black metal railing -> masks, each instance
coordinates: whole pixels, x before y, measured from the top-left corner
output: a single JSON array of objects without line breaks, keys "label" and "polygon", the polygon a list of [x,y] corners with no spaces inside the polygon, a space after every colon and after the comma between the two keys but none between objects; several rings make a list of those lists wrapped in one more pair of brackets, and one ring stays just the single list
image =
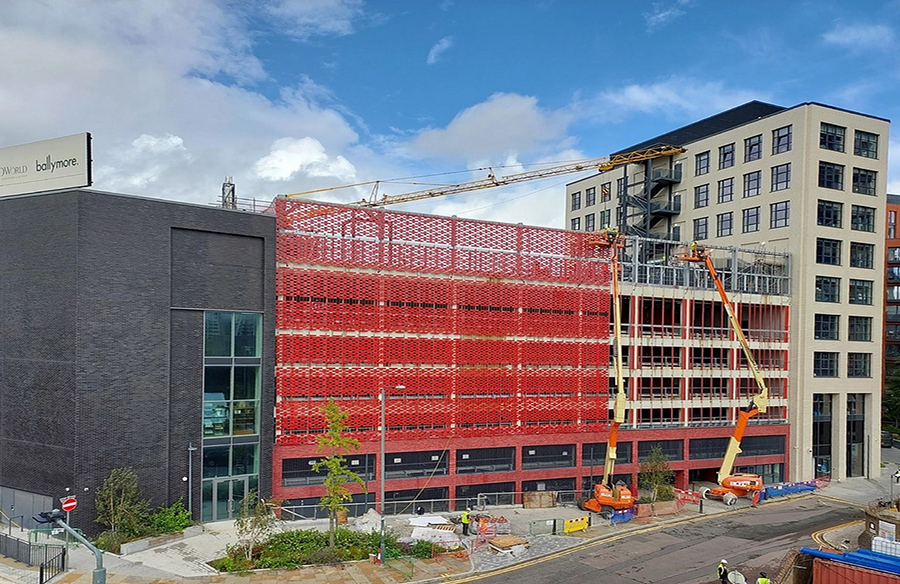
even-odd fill
[{"label": "black metal railing", "polygon": [[44,584],[57,575],[65,571],[66,557],[67,548],[63,547],[53,556],[48,558],[40,564],[39,571],[39,584]]}]

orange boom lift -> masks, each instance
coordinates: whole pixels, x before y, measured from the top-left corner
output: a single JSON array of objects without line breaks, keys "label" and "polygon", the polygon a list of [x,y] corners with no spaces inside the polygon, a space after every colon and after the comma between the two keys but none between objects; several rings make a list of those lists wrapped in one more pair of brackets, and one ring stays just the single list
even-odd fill
[{"label": "orange boom lift", "polygon": [[759,371],[739,322],[721,280],[718,275],[708,250],[694,242],[691,246],[690,253],[681,257],[683,261],[705,264],[725,308],[732,328],[741,346],[748,365],[760,392],[752,398],[748,407],[740,412],[732,435],[729,440],[723,461],[717,476],[718,487],[700,489],[700,493],[705,498],[722,500],[726,505],[734,505],[739,497],[752,496],[764,488],[762,478],[756,474],[742,473],[732,473],[736,457],[741,453],[740,445],[747,425],[750,418],[760,413],[765,413],[768,401],[768,389]]}]

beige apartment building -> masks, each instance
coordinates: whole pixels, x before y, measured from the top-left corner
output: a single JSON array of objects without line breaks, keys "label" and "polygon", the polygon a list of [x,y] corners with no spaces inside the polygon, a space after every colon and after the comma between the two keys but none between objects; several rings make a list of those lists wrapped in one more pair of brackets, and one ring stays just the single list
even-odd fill
[{"label": "beige apartment building", "polygon": [[[756,360],[775,363],[765,375],[771,394],[769,413],[751,421],[751,426],[782,422],[788,426],[784,457],[786,468],[767,473],[770,480],[808,480],[825,474],[839,481],[848,477],[877,477],[880,473],[880,426],[887,158],[890,121],[817,103],[805,103],[787,108],[759,102],[751,102],[627,148],[622,153],[664,143],[681,147],[685,152],[610,170],[567,185],[567,227],[588,232],[613,226],[646,244],[633,248],[634,264],[664,266],[677,274],[687,242],[695,241],[710,247],[748,335]],[[623,293],[675,301],[668,309],[684,322],[695,322],[705,302],[718,300],[709,286],[699,291],[670,278],[643,280],[625,269]],[[746,406],[746,383],[737,382],[720,396],[721,425],[733,425],[738,409]],[[753,315],[767,313],[786,318],[787,342],[765,333],[766,327],[753,327]],[[746,289],[747,274],[786,273],[777,290]],[[679,396],[685,399],[667,421],[691,429],[691,393],[683,387]],[[634,389],[650,374],[636,363],[628,372],[633,408],[643,408],[642,395]],[[691,361],[699,340],[675,333],[672,345]],[[632,334],[642,317],[631,301],[630,353],[642,342]],[[724,377],[741,376],[739,360],[732,359],[720,372]],[[670,373],[676,378],[687,362]]]}]

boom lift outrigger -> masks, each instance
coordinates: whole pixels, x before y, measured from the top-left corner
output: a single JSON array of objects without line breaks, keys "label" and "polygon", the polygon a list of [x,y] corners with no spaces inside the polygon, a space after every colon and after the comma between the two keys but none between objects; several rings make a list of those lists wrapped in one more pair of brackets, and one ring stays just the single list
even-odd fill
[{"label": "boom lift outrigger", "polygon": [[760,392],[752,398],[748,407],[740,411],[733,433],[729,440],[723,461],[717,476],[718,487],[700,489],[702,497],[721,500],[727,505],[734,505],[739,497],[749,496],[762,490],[764,486],[760,476],[748,473],[732,473],[736,457],[741,453],[740,445],[747,425],[750,418],[760,413],[765,413],[768,401],[768,389],[758,369],[747,341],[722,282],[716,271],[709,250],[695,242],[690,246],[690,253],[681,257],[682,261],[704,263],[715,285],[729,319],[733,331],[741,346],[749,368]]},{"label": "boom lift outrigger", "polygon": [[619,289],[619,251],[624,245],[624,238],[617,230],[609,229],[599,234],[600,238],[594,243],[610,247],[611,282],[614,340],[612,355],[615,360],[616,393],[613,406],[613,419],[611,423],[607,445],[603,476],[601,481],[593,486],[593,497],[579,499],[578,506],[583,510],[590,510],[607,516],[617,510],[632,508],[634,504],[634,498],[630,489],[622,484],[612,484],[616,457],[618,429],[624,423],[627,399],[624,387],[624,378],[622,368],[621,321],[621,297]]}]

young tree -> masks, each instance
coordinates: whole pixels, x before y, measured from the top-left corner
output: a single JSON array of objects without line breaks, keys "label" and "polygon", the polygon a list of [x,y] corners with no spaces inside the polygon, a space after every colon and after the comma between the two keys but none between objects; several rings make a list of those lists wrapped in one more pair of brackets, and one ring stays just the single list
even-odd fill
[{"label": "young tree", "polygon": [[238,547],[245,554],[248,564],[252,562],[253,552],[257,545],[267,538],[271,533],[277,520],[270,505],[259,498],[256,490],[251,490],[243,499],[235,516],[235,526],[238,539]]},{"label": "young tree", "polygon": [[651,494],[651,502],[655,502],[658,499],[661,488],[664,486],[670,485],[674,477],[674,472],[669,468],[667,456],[659,445],[654,445],[646,459],[640,463],[639,480],[640,486],[649,490]]},{"label": "young tree", "polygon": [[132,468],[123,468],[113,469],[100,487],[95,491],[95,504],[97,515],[96,521],[117,536],[133,537],[142,535],[147,528],[147,522],[150,511],[150,503],[143,496],[138,486],[136,474]]},{"label": "young tree", "polygon": [[326,452],[326,456],[313,466],[313,470],[318,472],[325,468],[327,472],[325,481],[326,495],[320,498],[320,506],[329,512],[329,547],[334,548],[338,511],[348,511],[343,502],[352,501],[352,493],[346,486],[351,483],[358,483],[365,491],[365,484],[362,478],[348,467],[344,455],[359,448],[360,442],[345,435],[346,423],[349,414],[342,409],[330,398],[328,403],[323,407],[327,428],[324,434],[318,438],[318,452]]}]

